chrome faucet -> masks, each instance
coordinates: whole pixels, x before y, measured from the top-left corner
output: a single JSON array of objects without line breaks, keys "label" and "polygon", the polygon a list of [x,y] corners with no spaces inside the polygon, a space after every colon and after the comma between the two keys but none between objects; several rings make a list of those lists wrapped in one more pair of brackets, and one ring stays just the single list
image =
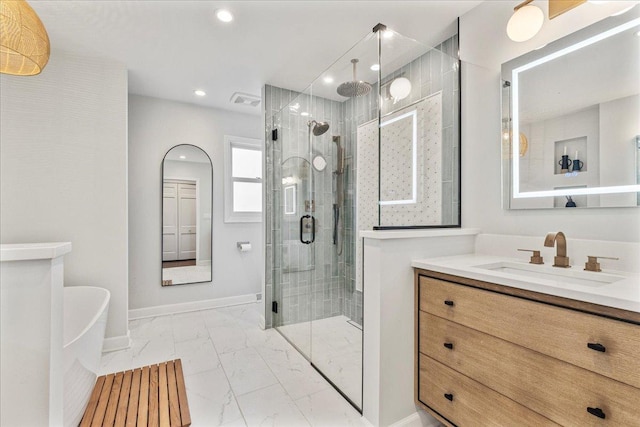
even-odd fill
[{"label": "chrome faucet", "polygon": [[558,232],[556,233],[548,233],[545,238],[544,245],[546,247],[554,247],[555,244],[557,248],[556,257],[555,255],[553,267],[569,268],[571,267],[569,263],[569,257],[567,257],[567,245],[566,238],[563,232]]}]

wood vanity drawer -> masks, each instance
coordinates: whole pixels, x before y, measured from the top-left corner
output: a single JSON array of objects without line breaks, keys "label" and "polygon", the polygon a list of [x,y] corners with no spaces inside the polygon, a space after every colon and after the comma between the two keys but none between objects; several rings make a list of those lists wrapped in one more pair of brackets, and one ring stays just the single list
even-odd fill
[{"label": "wood vanity drawer", "polygon": [[468,426],[515,426],[524,427],[557,426],[557,424],[471,379],[424,355],[420,355],[419,391],[419,399],[454,424],[461,427]]},{"label": "wood vanity drawer", "polygon": [[640,388],[640,326],[599,316],[462,285],[431,278],[420,275],[420,310],[424,311],[531,349]]},{"label": "wood vanity drawer", "polygon": [[[420,327],[419,346],[420,352],[444,364],[528,408],[562,425],[589,426],[605,425],[626,426],[640,426],[640,389],[630,386],[576,366],[424,312],[420,312]],[[602,409],[606,418],[602,419],[588,412],[589,407]]]}]

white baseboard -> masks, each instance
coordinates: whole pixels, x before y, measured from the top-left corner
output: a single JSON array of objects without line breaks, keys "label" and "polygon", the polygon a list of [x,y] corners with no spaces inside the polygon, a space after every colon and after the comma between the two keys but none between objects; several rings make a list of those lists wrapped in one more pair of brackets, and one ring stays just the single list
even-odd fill
[{"label": "white baseboard", "polygon": [[182,313],[201,310],[237,305],[256,302],[256,294],[246,294],[237,296],[181,303],[133,309],[129,310],[129,320],[139,319],[164,315]]},{"label": "white baseboard", "polygon": [[[390,425],[389,427],[437,427],[441,425],[439,421],[427,414],[427,413],[421,410],[422,414],[416,411],[412,414]],[[366,418],[362,417],[361,419],[364,424],[368,427],[375,427]]]},{"label": "white baseboard", "polygon": [[126,333],[128,334],[114,337],[105,338],[103,342],[103,353],[126,349],[130,347],[131,345],[130,331],[128,329]]},{"label": "white baseboard", "polygon": [[259,323],[259,327],[263,330],[265,330],[266,326],[266,322],[264,314],[261,314],[260,316]]}]

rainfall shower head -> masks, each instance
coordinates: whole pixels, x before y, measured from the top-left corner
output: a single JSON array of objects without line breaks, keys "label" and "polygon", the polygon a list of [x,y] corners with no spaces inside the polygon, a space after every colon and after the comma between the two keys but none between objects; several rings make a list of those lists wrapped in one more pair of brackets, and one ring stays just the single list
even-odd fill
[{"label": "rainfall shower head", "polygon": [[357,80],[356,73],[356,64],[360,61],[354,58],[350,61],[353,65],[353,81],[346,82],[341,84],[337,89],[337,93],[342,96],[351,98],[352,97],[358,97],[366,95],[370,92],[372,87],[370,83],[363,81]]},{"label": "rainfall shower head", "polygon": [[329,123],[325,122],[318,122],[314,120],[311,121],[307,123],[309,127],[313,126],[312,131],[313,135],[315,136],[319,136],[323,134],[328,131],[329,127]]}]

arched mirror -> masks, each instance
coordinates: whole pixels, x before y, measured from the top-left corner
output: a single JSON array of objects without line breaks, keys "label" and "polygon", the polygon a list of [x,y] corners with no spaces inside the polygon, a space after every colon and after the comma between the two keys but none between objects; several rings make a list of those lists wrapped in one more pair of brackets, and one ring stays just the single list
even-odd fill
[{"label": "arched mirror", "polygon": [[182,144],[171,148],[163,158],[162,169],[162,286],[208,282],[212,280],[211,266],[212,262],[212,164],[208,155],[201,148],[188,144]]}]

